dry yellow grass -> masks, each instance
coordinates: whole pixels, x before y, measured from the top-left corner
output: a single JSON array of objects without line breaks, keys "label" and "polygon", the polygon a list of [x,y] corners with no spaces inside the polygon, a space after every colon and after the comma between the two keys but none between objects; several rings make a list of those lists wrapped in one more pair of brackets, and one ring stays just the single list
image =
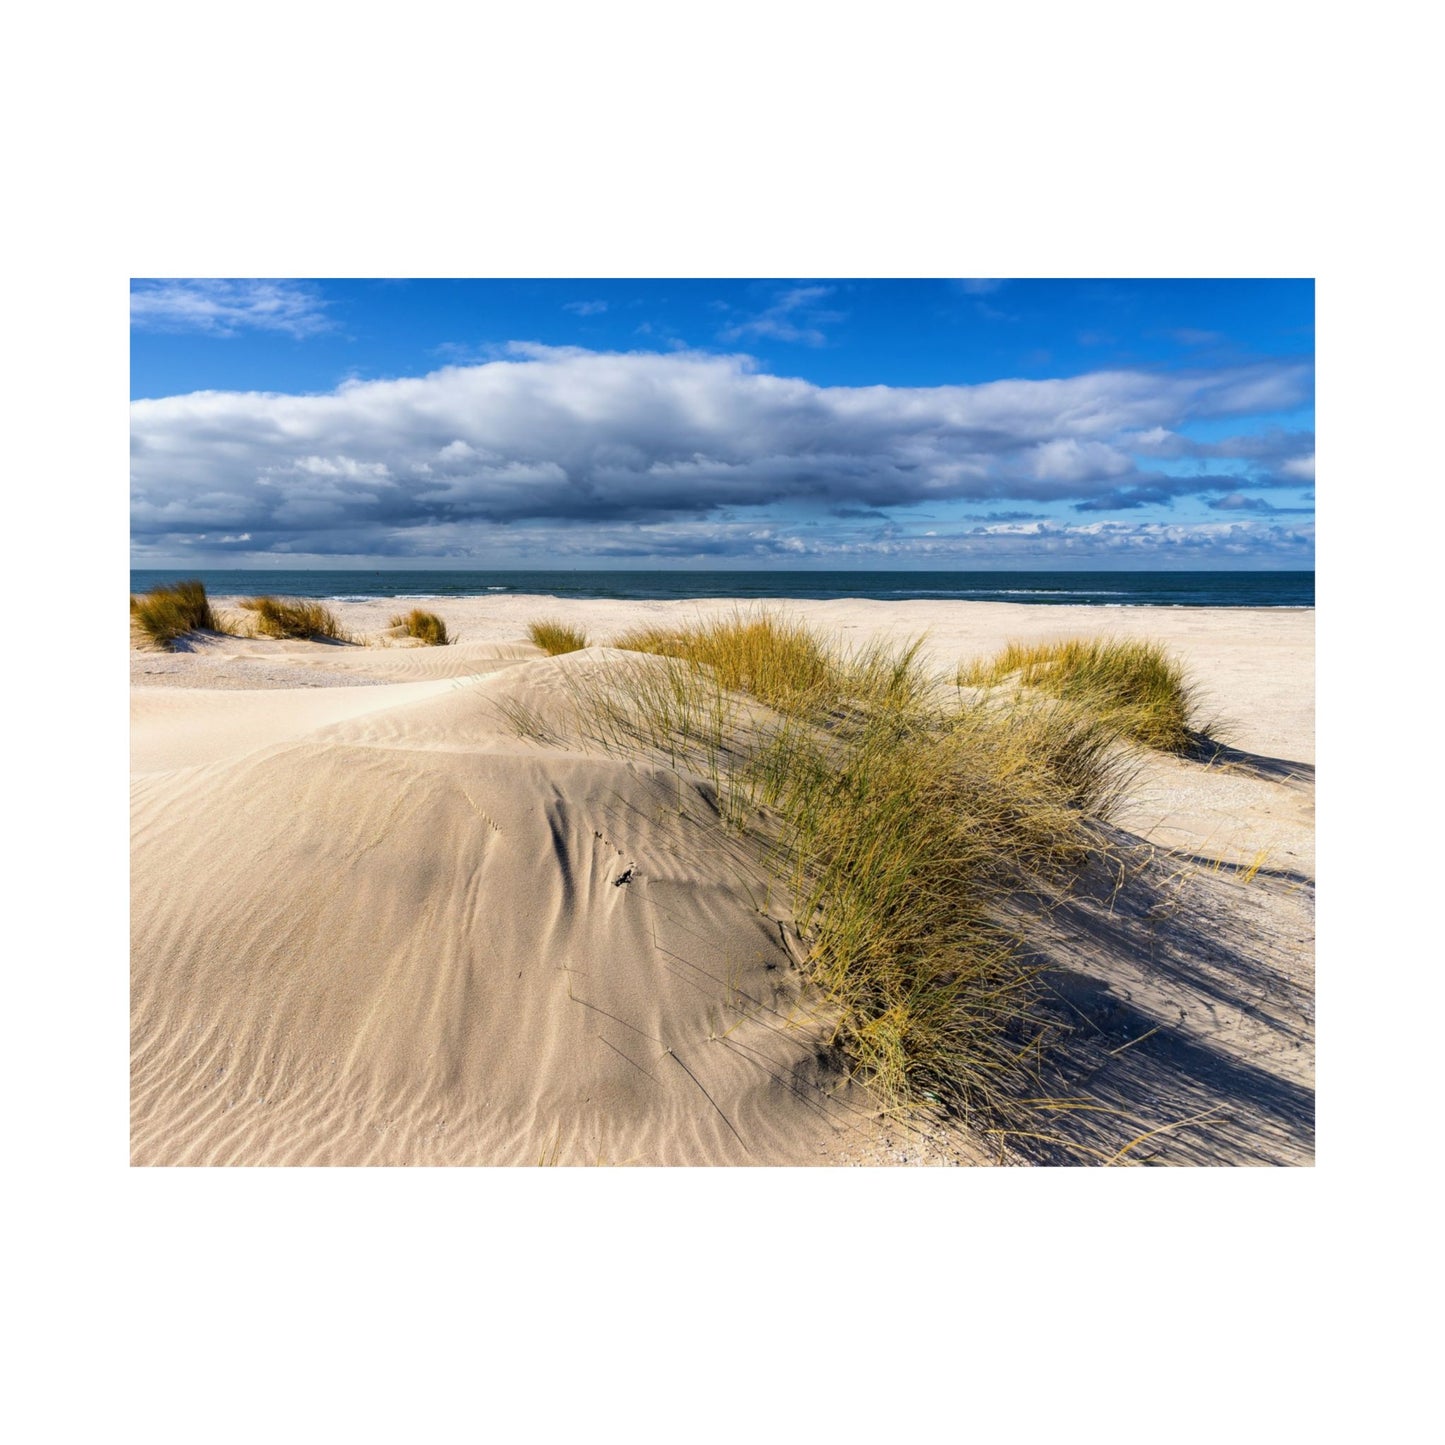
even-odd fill
[{"label": "dry yellow grass", "polygon": [[134,621],[147,636],[166,649],[172,649],[175,641],[186,633],[199,630],[220,631],[218,620],[209,602],[204,585],[199,579],[188,579],[155,587],[139,597],[131,595],[130,612]]},{"label": "dry yellow grass", "polygon": [[585,632],[555,619],[542,619],[531,623],[528,628],[529,640],[549,655],[559,655],[580,650],[589,645]]},{"label": "dry yellow grass", "polygon": [[390,619],[389,627],[403,629],[407,636],[418,639],[427,645],[438,646],[448,645],[449,639],[445,622],[435,614],[421,609],[413,609],[407,613],[395,615]]},{"label": "dry yellow grass", "polygon": [[1133,640],[1072,640],[1038,644],[1011,643],[994,658],[960,669],[960,684],[989,687],[1011,682],[1075,704],[1106,721],[1139,744],[1182,755],[1196,747],[1210,727],[1199,719],[1195,690],[1180,664],[1156,643]]},{"label": "dry yellow grass", "polygon": [[[931,1101],[959,1111],[996,1102],[1035,1039],[1033,973],[1011,918],[1021,897],[1059,886],[1099,845],[1090,819],[1106,817],[1122,781],[1114,726],[1063,701],[1032,697],[974,702],[921,667],[917,647],[846,654],[798,623],[763,613],[741,614],[678,631],[629,633],[616,643],[651,655],[576,684],[576,729],[594,745],[667,762],[758,852],[788,897],[811,977],[836,1016],[836,1040],[871,1084],[892,1102]],[[536,724],[518,712],[513,724],[540,737]]]},{"label": "dry yellow grass", "polygon": [[323,604],[313,600],[280,598],[268,595],[241,599],[239,606],[253,614],[253,628],[256,635],[270,638],[347,641],[352,640],[332,611]]},{"label": "dry yellow grass", "polygon": [[804,708],[838,683],[838,669],[818,637],[804,625],[757,610],[704,622],[681,631],[656,628],[635,629],[616,638],[613,645],[624,650],[681,658],[693,664],[710,668],[724,688],[747,692],[784,711]]}]

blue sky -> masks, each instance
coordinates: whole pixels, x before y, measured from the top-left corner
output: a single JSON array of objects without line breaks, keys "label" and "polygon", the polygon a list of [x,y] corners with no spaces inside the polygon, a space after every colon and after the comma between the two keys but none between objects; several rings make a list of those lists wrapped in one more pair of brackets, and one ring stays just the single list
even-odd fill
[{"label": "blue sky", "polygon": [[1313,282],[1305,281],[792,280],[292,281],[135,281],[132,286],[132,559],[135,566],[736,567],[762,568],[1293,567],[1313,566]]}]

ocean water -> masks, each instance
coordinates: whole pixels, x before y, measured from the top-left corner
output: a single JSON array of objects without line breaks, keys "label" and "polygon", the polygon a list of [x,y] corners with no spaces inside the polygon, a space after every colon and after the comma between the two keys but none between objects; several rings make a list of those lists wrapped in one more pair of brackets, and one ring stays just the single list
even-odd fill
[{"label": "ocean water", "polygon": [[339,601],[483,596],[509,593],[550,595],[561,598],[670,599],[717,598],[878,599],[959,599],[1023,604],[1178,607],[1314,607],[1314,571],[1018,572],[628,571],[532,570],[482,571],[218,570],[204,568],[171,570],[131,570],[132,592],[189,576],[200,576],[212,596],[264,593]]}]

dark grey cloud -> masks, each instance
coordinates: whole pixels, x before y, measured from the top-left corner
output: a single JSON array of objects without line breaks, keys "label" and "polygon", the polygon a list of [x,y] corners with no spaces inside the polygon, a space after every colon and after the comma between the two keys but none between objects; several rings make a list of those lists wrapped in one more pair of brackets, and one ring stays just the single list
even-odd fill
[{"label": "dark grey cloud", "polygon": [[1217,492],[1230,492],[1242,487],[1269,484],[1239,475],[1207,473],[1176,475],[1159,473],[1150,475],[1142,474],[1128,485],[1102,492],[1074,505],[1074,510],[1082,512],[1105,512],[1136,509],[1148,506],[1169,506],[1178,498],[1186,496],[1205,496]]},{"label": "dark grey cloud", "polygon": [[[747,358],[694,352],[617,354],[513,344],[502,359],[389,381],[351,381],[324,395],[209,392],[132,403],[132,529],[139,554],[200,547],[286,554],[428,556],[466,555],[492,531],[535,522],[592,529],[700,521],[785,503],[798,508],[875,510],[958,500],[990,503],[1067,502],[1087,508],[1132,508],[1187,492],[1210,493],[1260,485],[1257,477],[1169,477],[1139,468],[1190,420],[1293,409],[1310,399],[1309,368],[1287,364],[1163,373],[1109,371],[1063,379],[924,388],[827,387],[759,372]],[[1284,473],[1289,447],[1274,443],[1259,463]]]},{"label": "dark grey cloud", "polygon": [[1235,490],[1207,502],[1207,506],[1213,510],[1233,512],[1237,511],[1276,515],[1313,515],[1314,506],[1281,507],[1263,497],[1245,495]]}]

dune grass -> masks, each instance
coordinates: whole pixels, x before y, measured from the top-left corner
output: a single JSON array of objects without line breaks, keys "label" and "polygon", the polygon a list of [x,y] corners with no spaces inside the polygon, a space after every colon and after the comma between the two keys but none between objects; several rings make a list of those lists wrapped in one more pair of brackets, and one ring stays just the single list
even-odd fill
[{"label": "dune grass", "polygon": [[133,620],[148,636],[162,647],[171,650],[176,640],[187,633],[199,630],[221,631],[217,617],[208,599],[204,585],[199,579],[185,579],[172,584],[158,585],[139,597],[132,595],[130,599],[130,612]]},{"label": "dune grass", "polygon": [[802,746],[792,737],[769,790],[784,823],[779,855],[815,981],[841,1010],[837,1040],[887,1098],[899,1101],[933,1098],[959,1108],[996,1099],[999,1076],[1017,1068],[1017,1047],[1031,1038],[1032,975],[1008,916],[1015,897],[1038,892],[1084,861],[1094,843],[1085,811],[1105,812],[1114,789],[1107,730],[1056,708],[911,716],[886,709],[863,711],[843,736]]},{"label": "dune grass", "polygon": [[692,665],[709,668],[724,689],[747,692],[782,711],[802,711],[836,692],[841,676],[837,661],[829,656],[821,639],[805,626],[763,611],[740,612],[683,629],[639,628],[618,636],[611,645],[629,651],[680,658]]},{"label": "dune grass", "polygon": [[314,600],[281,598],[266,595],[242,599],[239,605],[253,615],[252,627],[255,635],[269,638],[315,640],[352,641],[350,635],[344,630],[335,614],[323,604]]},{"label": "dune grass", "polygon": [[576,682],[577,729],[603,748],[661,761],[698,785],[699,795],[745,840],[788,894],[809,977],[829,1003],[837,1042],[875,1089],[894,1103],[932,1102],[960,1112],[997,1104],[1036,1043],[1035,980],[1017,919],[1021,898],[1060,888],[1101,843],[1090,819],[1106,816],[1123,781],[1115,726],[1062,700],[1025,696],[974,701],[921,667],[918,645],[844,652],[802,625],[763,613],[740,614],[682,629],[631,633],[616,642],[641,652],[634,664],[586,675]]},{"label": "dune grass", "polygon": [[1059,641],[1039,644],[1011,643],[995,657],[959,670],[960,685],[993,687],[1010,681],[1071,703],[1110,723],[1138,744],[1182,755],[1195,749],[1207,731],[1218,731],[1218,722],[1206,724],[1199,716],[1195,689],[1179,662],[1154,642],[1117,639]]},{"label": "dune grass", "polygon": [[389,627],[404,629],[405,635],[417,639],[430,646],[445,646],[450,641],[444,621],[434,613],[420,609],[413,609],[405,614],[398,614],[390,619]]},{"label": "dune grass", "polygon": [[555,619],[541,619],[531,623],[528,628],[528,639],[549,655],[556,656],[584,649],[589,645],[585,632]]}]

